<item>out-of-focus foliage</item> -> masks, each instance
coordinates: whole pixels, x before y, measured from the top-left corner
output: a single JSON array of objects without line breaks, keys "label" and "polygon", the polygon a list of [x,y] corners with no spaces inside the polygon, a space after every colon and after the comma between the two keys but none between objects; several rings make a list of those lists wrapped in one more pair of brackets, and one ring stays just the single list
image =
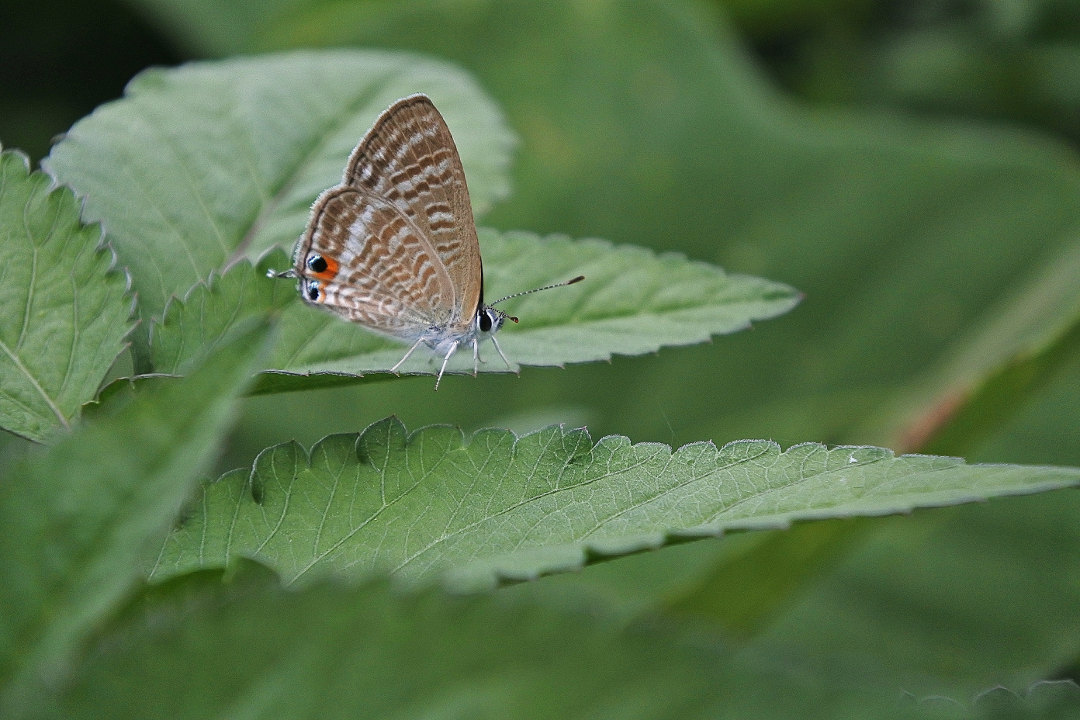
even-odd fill
[{"label": "out-of-focus foliage", "polygon": [[[1071,278],[1080,277],[1080,177],[1075,150],[1080,131],[1080,12],[1071,0],[920,2],[733,0],[724,3],[639,1],[601,3],[481,0],[251,2],[134,0],[98,11],[131,34],[111,43],[74,4],[54,0],[20,10],[24,30],[10,30],[1,62],[0,105],[0,140],[42,157],[46,140],[106,99],[146,63],[308,47],[349,46],[409,50],[457,63],[496,101],[519,139],[510,196],[479,220],[501,231],[556,232],[666,250],[798,287],[806,300],[787,316],[712,344],[563,370],[526,368],[521,377],[448,378],[436,395],[428,378],[248,399],[220,467],[249,466],[260,449],[295,438],[308,447],[328,432],[357,432],[378,418],[397,413],[411,429],[436,421],[527,430],[553,421],[670,444],[757,437],[792,442],[867,443],[964,455],[970,461],[1080,465],[1080,310]],[[667,548],[502,591],[508,601],[639,617],[735,639],[741,652],[781,658],[831,687],[838,673],[896,692],[943,693],[962,702],[1000,682],[1017,691],[1038,680],[1075,676],[1080,651],[1077,606],[1080,499],[1066,491],[895,518],[816,522],[791,529]],[[142,61],[118,73],[103,62],[130,37],[153,40]],[[43,133],[47,106],[72,107],[74,78],[100,92]],[[29,15],[50,16],[49,34],[37,38]]]},{"label": "out-of-focus foliage", "polygon": [[827,2],[776,0],[722,0],[716,4],[727,10],[779,81],[790,90],[813,101],[893,108],[939,117],[974,118],[1039,127],[1080,144],[1080,5],[1070,0],[1032,0],[1025,2],[1001,2],[997,0],[917,0],[913,2],[883,2],[879,0],[834,0]]}]

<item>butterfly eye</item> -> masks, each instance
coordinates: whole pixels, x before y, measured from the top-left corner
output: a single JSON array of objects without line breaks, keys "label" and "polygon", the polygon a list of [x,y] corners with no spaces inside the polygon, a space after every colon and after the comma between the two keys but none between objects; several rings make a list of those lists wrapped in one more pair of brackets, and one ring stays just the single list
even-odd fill
[{"label": "butterfly eye", "polygon": [[494,309],[489,306],[484,306],[477,316],[476,321],[477,329],[483,333],[495,332],[499,330],[503,323],[504,317],[499,311]]},{"label": "butterfly eye", "polygon": [[320,255],[316,254],[312,254],[307,259],[307,267],[316,274],[325,272],[328,267],[327,261]]},{"label": "butterfly eye", "polygon": [[312,280],[307,283],[306,290],[306,294],[309,300],[316,302],[320,300],[322,294],[319,282]]}]

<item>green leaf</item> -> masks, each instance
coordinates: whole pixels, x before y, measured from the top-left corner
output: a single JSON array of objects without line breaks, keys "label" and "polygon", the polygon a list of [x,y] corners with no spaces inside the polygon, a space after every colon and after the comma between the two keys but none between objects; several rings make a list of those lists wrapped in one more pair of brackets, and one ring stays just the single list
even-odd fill
[{"label": "green leaf", "polygon": [[957,504],[999,495],[1036,492],[1080,483],[1080,468],[968,465],[953,457],[895,456],[881,448],[799,445],[782,452],[776,444],[764,441],[735,442],[718,449],[711,442],[687,445],[674,452],[665,444],[631,444],[625,437],[607,437],[594,444],[585,431],[554,427],[519,438],[507,431],[482,430],[465,443],[459,429],[428,427],[409,436],[400,422],[391,418],[370,427],[361,434],[329,436],[307,453],[294,442],[272,447],[261,453],[252,470],[237,470],[206,486],[185,524],[167,539],[150,572],[160,578],[202,567],[221,567],[235,556],[259,558],[291,581],[322,569],[357,574],[386,569],[414,578],[446,574],[452,584],[476,588],[579,568],[592,559],[621,555],[730,531],[784,527],[797,520],[901,513],[916,507]]},{"label": "green leaf", "polygon": [[78,417],[81,406],[92,399],[113,362],[124,347],[124,339],[131,328],[131,300],[125,296],[128,282],[123,272],[113,269],[114,255],[103,245],[99,227],[80,224],[78,204],[69,189],[52,187],[50,178],[41,172],[30,172],[26,158],[17,152],[0,152],[0,267],[4,268],[0,285],[0,427],[35,441],[43,441]]},{"label": "green leaf", "polygon": [[150,545],[159,543],[212,457],[230,417],[234,400],[254,371],[269,328],[265,321],[238,329],[200,369],[185,380],[160,383],[131,400],[101,412],[55,446],[5,470],[0,489],[0,631],[0,716],[8,717],[11,709],[34,703],[40,685],[55,682],[75,649],[140,579],[139,561]]},{"label": "green leaf", "polygon": [[972,704],[974,718],[1044,719],[1075,717],[1080,703],[1080,688],[1073,680],[1061,680],[1035,683],[1021,695],[1006,688],[998,687],[980,694]]},{"label": "green leaf", "polygon": [[[707,619],[723,627],[729,637],[747,640],[766,629],[786,607],[802,595],[807,585],[814,584],[833,566],[843,558],[866,536],[867,523],[819,522],[796,526],[784,532],[763,533],[757,536],[758,542],[737,552],[717,554],[710,568],[681,576],[677,588],[667,588],[660,599],[665,611]],[[740,592],[730,592],[731,588],[739,588]]]},{"label": "green leaf", "polygon": [[257,718],[558,718],[801,718],[810,706],[814,717],[912,717],[911,707],[887,681],[860,670],[808,678],[793,666],[793,659],[749,656],[730,652],[719,638],[693,629],[643,623],[623,627],[598,610],[589,613],[540,605],[504,594],[455,596],[429,589],[407,593],[384,582],[355,587],[323,581],[302,588],[280,589],[268,578],[246,570],[223,585],[217,574],[195,574],[152,590],[136,601],[88,650],[77,669],[76,680],[56,697],[43,699],[52,717],[125,719],[234,717]]},{"label": "green leaf", "polygon": [[869,523],[857,549],[830,562],[830,570],[805,588],[756,640],[765,648],[780,643],[797,655],[827,648],[851,658],[873,658],[906,689],[917,694],[944,693],[962,697],[998,683],[1021,688],[1040,678],[1057,677],[1076,660],[1080,631],[1075,619],[1080,600],[1080,567],[1067,561],[1080,549],[1080,493],[1070,490],[954,507]]},{"label": "green leaf", "polygon": [[[151,334],[151,360],[156,373],[184,374],[205,349],[212,347],[228,337],[234,327],[271,312],[277,314],[298,300],[295,283],[269,279],[264,270],[256,270],[248,260],[242,260],[220,275],[212,273],[208,281],[197,285],[181,300],[170,300],[162,321],[154,323]],[[284,253],[278,252],[271,255],[271,264],[286,262]]]},{"label": "green leaf", "polygon": [[[996,428],[1034,395],[1038,385],[1045,383],[1059,366],[1078,356],[1076,338],[1080,325],[1080,241],[1074,240],[1055,250],[1004,298],[989,309],[983,322],[958,336],[946,355],[919,384],[881,414],[881,421],[894,423],[898,416],[908,415],[905,426],[895,431],[891,446],[930,452],[970,452],[978,437]],[[885,433],[885,427],[871,428],[868,432]]]},{"label": "green leaf", "polygon": [[145,71],[129,83],[123,99],[104,105],[74,126],[43,163],[54,175],[86,197],[85,216],[103,222],[122,264],[129,268],[143,320],[160,316],[169,298],[183,293],[234,258],[258,256],[271,246],[292,247],[308,219],[310,205],[320,191],[340,182],[349,153],[375,119],[396,98],[422,90],[431,93],[453,130],[469,181],[474,208],[479,214],[507,191],[507,164],[513,140],[498,111],[467,76],[449,66],[411,55],[341,50],[243,58]]},{"label": "green leaf", "polygon": [[[521,318],[520,324],[507,323],[498,339],[512,364],[548,365],[606,359],[615,354],[643,354],[666,346],[692,343],[748,327],[749,323],[785,312],[797,303],[800,296],[788,286],[748,276],[726,274],[720,269],[672,254],[660,255],[641,248],[619,247],[597,240],[575,241],[560,235],[542,239],[530,234],[481,231],[487,285],[485,296],[491,299],[585,274],[585,282],[516,299],[499,306]],[[407,347],[304,304],[296,294],[295,283],[267,278],[265,268],[289,264],[281,252],[261,260],[256,270],[246,263],[232,267],[223,277],[194,289],[183,302],[170,303],[162,323],[155,327],[151,349],[154,368],[161,372],[180,372],[188,357],[246,315],[285,305],[282,338],[267,368],[276,373],[357,375],[388,370],[401,359]],[[436,372],[432,354],[424,350],[403,367],[406,372]],[[263,388],[311,387],[310,381],[277,375],[264,379]],[[506,372],[505,366],[490,346],[482,348],[485,370]],[[471,352],[457,352],[448,368],[462,372],[473,371]]]},{"label": "green leaf", "polygon": [[298,3],[294,0],[262,0],[258,2],[218,0],[138,0],[133,3],[141,13],[153,18],[156,24],[169,32],[171,40],[179,46],[187,46],[189,56],[203,57],[236,54],[236,44],[250,42],[251,36],[259,33],[259,27],[269,19],[278,17],[284,9],[298,5],[310,5],[310,2]]},{"label": "green leaf", "polygon": [[[930,430],[931,438],[922,448],[932,452],[944,448],[958,448],[972,453],[981,439],[1000,430],[1003,424],[1021,408],[1040,394],[1045,395],[1049,386],[1071,367],[1075,373],[1076,359],[1080,354],[1080,316],[1073,327],[1054,344],[1032,353],[1020,355],[983,380],[968,396],[946,395],[924,420],[930,427],[916,426],[919,430]],[[1072,428],[1058,426],[1057,430],[1063,443],[1069,443],[1075,436]],[[1053,442],[1053,437],[1045,437],[1044,442]]]}]

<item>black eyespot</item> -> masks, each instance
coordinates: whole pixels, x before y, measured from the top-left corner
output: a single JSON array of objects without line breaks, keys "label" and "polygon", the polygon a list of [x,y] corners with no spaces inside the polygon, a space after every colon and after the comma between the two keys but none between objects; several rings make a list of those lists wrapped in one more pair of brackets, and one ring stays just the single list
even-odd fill
[{"label": "black eyespot", "polygon": [[320,284],[316,281],[310,281],[307,285],[306,292],[308,298],[312,301],[319,301],[321,294]]},{"label": "black eyespot", "polygon": [[326,260],[321,256],[317,254],[312,254],[307,259],[307,266],[312,272],[319,273],[325,272],[329,265]]},{"label": "black eyespot", "polygon": [[492,319],[487,309],[485,309],[479,314],[478,323],[480,331],[485,333],[490,331],[492,327]]}]

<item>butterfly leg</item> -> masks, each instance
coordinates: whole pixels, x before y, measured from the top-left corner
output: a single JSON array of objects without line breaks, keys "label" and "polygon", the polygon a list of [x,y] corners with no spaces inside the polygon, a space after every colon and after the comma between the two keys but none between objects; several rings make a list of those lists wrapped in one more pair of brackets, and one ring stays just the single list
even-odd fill
[{"label": "butterfly leg", "polygon": [[479,343],[478,338],[473,338],[472,343],[473,347],[474,363],[474,377],[477,375],[479,362],[483,362],[479,357],[478,351]]},{"label": "butterfly leg", "polygon": [[494,335],[492,334],[490,337],[498,353],[503,360],[507,367],[517,375],[521,375],[519,370],[514,370],[513,366],[511,365],[503,352]]},{"label": "butterfly leg", "polygon": [[420,346],[423,341],[422,339],[418,339],[409,349],[406,353],[390,370],[391,373],[396,373],[398,369],[410,356],[414,352],[416,348]]},{"label": "butterfly leg", "polygon": [[459,342],[455,341],[450,347],[445,356],[436,381],[435,390],[437,391],[440,382],[450,358],[455,353],[459,346]]}]

